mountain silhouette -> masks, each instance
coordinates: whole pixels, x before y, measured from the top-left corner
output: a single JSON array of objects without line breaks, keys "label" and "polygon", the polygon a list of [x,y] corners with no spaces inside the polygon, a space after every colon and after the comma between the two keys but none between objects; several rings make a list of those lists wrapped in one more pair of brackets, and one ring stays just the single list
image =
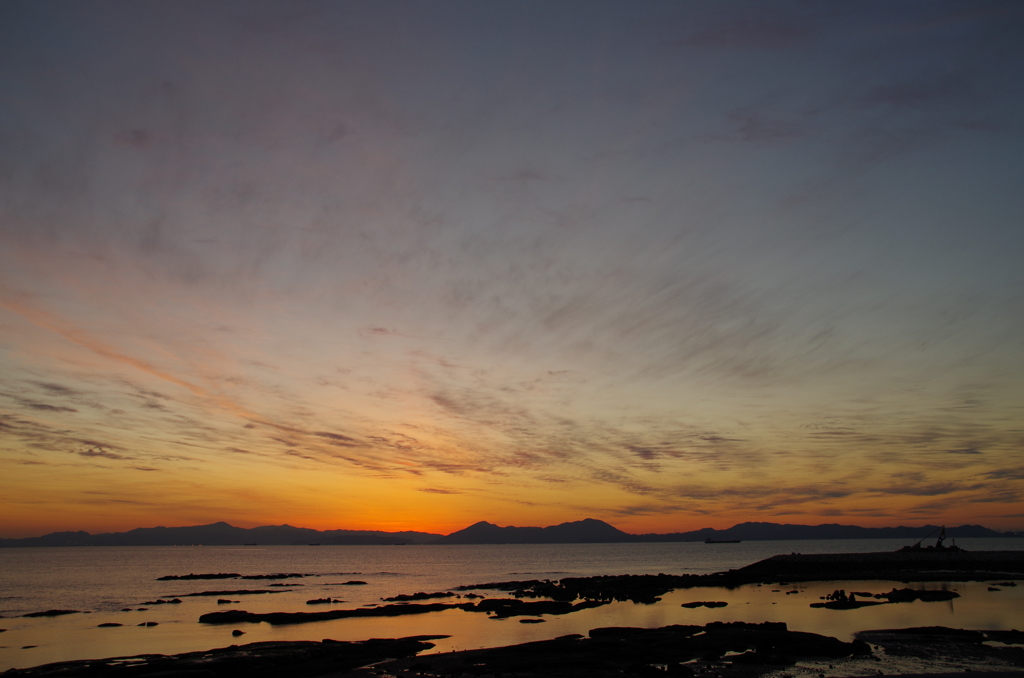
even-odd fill
[{"label": "mountain silhouette", "polygon": [[255,527],[251,529],[236,527],[223,521],[199,526],[138,528],[122,533],[107,533],[92,535],[86,532],[58,532],[39,537],[23,539],[0,539],[0,547],[33,546],[150,546],[185,545],[236,545],[247,544],[270,545],[298,545],[316,543],[327,545],[363,545],[420,544],[435,540],[442,535],[409,531],[391,533],[378,531],[329,530],[324,531],[287,525]]},{"label": "mountain silhouette", "polygon": [[437,544],[542,544],[565,543],[610,543],[635,541],[636,537],[621,531],[605,522],[594,519],[585,519],[580,521],[570,522],[548,527],[500,527],[488,522],[480,522],[431,542]]},{"label": "mountain silhouette", "polygon": [[[19,539],[0,539],[0,547],[63,546],[143,546],[190,545],[299,545],[310,544],[335,545],[443,544],[554,544],[706,541],[810,540],[887,538],[916,540],[938,531],[939,526],[869,528],[849,525],[829,524],[813,526],[756,522],[745,522],[723,530],[707,528],[681,533],[635,535],[624,532],[601,520],[586,519],[547,527],[501,527],[484,520],[446,536],[414,531],[393,532],[346,530],[319,530],[283,525],[242,528],[221,522],[198,526],[137,528],[126,532],[94,534],[82,531],[55,532],[39,537]],[[947,537],[968,538],[1015,537],[1014,533],[993,531],[977,524],[946,528]]]}]

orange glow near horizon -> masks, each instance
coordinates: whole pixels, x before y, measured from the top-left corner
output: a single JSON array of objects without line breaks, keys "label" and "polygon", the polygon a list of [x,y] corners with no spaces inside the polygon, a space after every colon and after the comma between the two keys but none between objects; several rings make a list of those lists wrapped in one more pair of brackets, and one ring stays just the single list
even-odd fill
[{"label": "orange glow near horizon", "polygon": [[630,533],[666,533],[754,522],[879,526],[977,524],[1006,531],[1024,528],[1024,308],[1022,168],[1020,61],[1021,42],[995,11],[959,15],[913,6],[845,6],[834,16],[795,6],[746,23],[714,3],[601,3],[601,11],[579,13],[558,3],[407,3],[399,13],[372,3],[314,3],[282,23],[279,3],[227,2],[215,13],[171,3],[120,3],[110,12],[16,2],[0,67],[0,453],[0,537],[213,523],[449,533],[481,520],[505,526],[545,526],[594,517]]}]

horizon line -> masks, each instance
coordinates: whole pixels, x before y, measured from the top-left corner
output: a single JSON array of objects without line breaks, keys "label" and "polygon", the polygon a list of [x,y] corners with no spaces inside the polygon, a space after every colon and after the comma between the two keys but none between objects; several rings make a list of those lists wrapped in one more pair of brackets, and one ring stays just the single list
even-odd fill
[{"label": "horizon line", "polygon": [[55,534],[72,533],[83,533],[92,536],[125,534],[137,530],[201,528],[223,525],[233,529],[250,530],[265,528],[288,528],[322,533],[329,532],[338,532],[388,534],[414,533],[442,537],[447,537],[481,524],[485,524],[501,529],[545,529],[588,522],[599,522],[629,536],[639,537],[651,535],[661,536],[707,532],[724,532],[746,525],[767,525],[783,527],[804,527],[808,528],[829,527],[853,528],[869,530],[920,529],[942,527],[949,529],[969,527],[979,528],[1006,534],[1017,534],[1024,530],[1020,528],[1005,530],[992,529],[980,524],[966,523],[952,526],[927,523],[916,525],[907,524],[872,527],[834,522],[814,524],[792,523],[779,523],[767,521],[743,521],[726,528],[705,527],[683,531],[631,533],[620,529],[605,520],[590,518],[543,526],[529,525],[501,525],[485,520],[480,520],[447,534],[428,532],[413,529],[387,530],[336,528],[321,529],[297,526],[286,523],[260,525],[252,527],[241,527],[222,520],[203,524],[169,526],[163,525],[134,527],[122,531],[100,532],[89,532],[83,529],[57,530],[36,536],[24,537],[0,537],[3,541],[19,541],[29,539],[38,539]]}]

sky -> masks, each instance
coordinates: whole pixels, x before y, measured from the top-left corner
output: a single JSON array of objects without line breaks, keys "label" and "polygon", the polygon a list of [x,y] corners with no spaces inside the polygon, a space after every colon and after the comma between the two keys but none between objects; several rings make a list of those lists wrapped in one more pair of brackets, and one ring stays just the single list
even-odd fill
[{"label": "sky", "polygon": [[807,524],[1024,526],[1024,5],[1018,2],[584,1],[60,1],[7,0],[0,5],[0,537],[212,523],[448,533],[480,520],[526,527],[595,517],[633,533],[682,531],[752,520]]}]

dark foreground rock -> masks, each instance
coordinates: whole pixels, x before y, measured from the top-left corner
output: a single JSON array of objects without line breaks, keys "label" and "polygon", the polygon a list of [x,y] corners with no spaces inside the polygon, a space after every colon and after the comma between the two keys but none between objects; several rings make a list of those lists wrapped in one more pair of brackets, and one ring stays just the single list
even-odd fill
[{"label": "dark foreground rock", "polygon": [[247,575],[242,575],[239,573],[191,573],[186,575],[167,575],[157,578],[157,581],[179,581],[202,580],[234,579],[251,580],[271,580],[297,578],[315,576],[310,574],[294,573],[282,573]]},{"label": "dark foreground rock", "polygon": [[837,610],[851,610],[871,606],[883,605],[888,603],[882,601],[864,600],[856,600],[848,601],[830,601],[823,603],[812,603],[809,607],[816,608],[821,608]]},{"label": "dark foreground rock", "polygon": [[49,610],[24,614],[22,617],[32,618],[41,617],[54,617],[78,613],[82,611],[76,610],[53,609]]},{"label": "dark foreground rock", "polygon": [[546,601],[528,602],[517,599],[488,599],[462,607],[468,611],[489,613],[495,618],[505,618],[517,616],[562,615],[607,604],[607,601],[584,601],[576,604],[564,601]]},{"label": "dark foreground rock", "polygon": [[421,614],[465,606],[459,605],[435,603],[421,605],[411,604],[343,610],[332,610],[320,612],[290,612],[252,613],[241,610],[231,610],[214,612],[201,615],[198,622],[208,624],[229,624],[266,622],[272,625],[281,625],[296,624],[356,617],[383,617]]},{"label": "dark foreground rock", "polygon": [[[399,604],[376,607],[315,612],[288,612],[254,613],[241,610],[232,610],[213,612],[201,615],[198,622],[208,624],[229,624],[266,622],[272,625],[288,625],[358,617],[390,617],[429,613],[449,609],[461,609],[465,611],[486,613],[496,619],[500,619],[519,616],[560,615],[604,605],[606,601],[584,601],[576,603],[561,601],[543,601],[529,602],[517,599],[488,599],[473,603],[448,604],[444,603],[412,604]],[[327,599],[320,599],[306,603],[313,604],[332,602],[344,602]]]},{"label": "dark foreground rock", "polygon": [[[628,601],[645,604],[656,602],[671,590],[704,587],[733,588],[749,584],[846,580],[933,581],[986,581],[1009,576],[1024,578],[1024,551],[951,552],[919,551],[915,552],[897,552],[805,555],[801,554],[778,555],[735,570],[704,575],[622,575],[566,578],[559,580],[521,580],[458,586],[455,591],[494,590],[507,592],[518,598],[549,598],[556,601]],[[946,592],[930,592],[934,596],[946,596]],[[933,597],[932,601],[949,598]]]},{"label": "dark foreground rock", "polygon": [[778,555],[723,574],[738,583],[765,583],[776,581],[881,580],[904,581],[983,581],[997,578],[1024,577],[1024,551],[922,551],[836,554],[800,554]]},{"label": "dark foreground rock", "polygon": [[[390,662],[372,668],[392,676],[495,676],[589,678],[632,676],[693,676],[701,672],[721,676],[751,677],[779,669],[806,658],[836,659],[870,655],[870,647],[862,642],[848,643],[820,635],[788,631],[784,623],[749,624],[716,622],[705,626],[672,626],[655,629],[629,628],[601,628],[590,631],[588,637],[573,635],[508,647],[430,655]],[[351,674],[355,676],[370,676],[366,670]]]},{"label": "dark foreground rock", "polygon": [[4,673],[5,678],[13,676],[31,676],[52,678],[86,676],[93,678],[135,678],[156,677],[235,678],[240,675],[249,678],[308,678],[342,673],[383,660],[412,656],[433,646],[428,640],[445,636],[421,636],[401,639],[377,639],[358,642],[322,641],[263,642],[177,655],[147,655],[54,663],[26,669],[13,669]]},{"label": "dark foreground rock", "polygon": [[[998,664],[1005,668],[1024,670],[1024,648],[1018,645],[1024,644],[1024,631],[984,631],[957,629],[942,627],[918,627],[914,628],[862,631],[856,634],[857,638],[880,648],[889,656],[928,660],[938,656],[962,664],[980,666]],[[1003,644],[1014,644],[1018,646],[987,645],[992,642]]]},{"label": "dark foreground rock", "polygon": [[228,590],[206,591],[184,594],[179,597],[207,597],[233,595],[255,595],[266,594],[285,593],[288,591],[278,590],[256,589],[246,589],[242,590]]},{"label": "dark foreground rock", "polygon": [[242,577],[239,573],[191,573],[186,575],[166,575],[157,578],[157,581],[178,581],[201,580],[229,579]]},{"label": "dark foreground rock", "polygon": [[918,590],[906,588],[900,589],[894,589],[888,593],[876,594],[875,598],[886,598],[890,603],[911,602],[919,600],[927,602],[934,602],[947,601],[960,597],[960,594],[954,591],[944,590]]},{"label": "dark foreground rock", "polygon": [[445,598],[456,597],[455,593],[448,591],[443,592],[432,592],[434,593],[419,592],[412,594],[402,594],[391,597],[381,598],[386,602],[404,602],[415,601],[438,598]]},{"label": "dark foreground rock", "polygon": [[[854,593],[847,597],[843,591],[837,591],[827,596],[828,602],[820,603],[812,603],[809,607],[843,610],[857,609],[862,607],[893,603],[913,602],[918,600],[926,602],[935,602],[946,601],[961,597],[958,592],[947,590],[918,590],[906,588],[900,589],[893,588],[889,593],[872,594],[868,593]],[[858,595],[862,599],[857,599]]]},{"label": "dark foreground rock", "polygon": [[595,678],[630,676],[691,676],[695,674],[693,662],[716,664],[720,675],[755,676],[808,657],[836,659],[870,654],[870,647],[860,640],[849,643],[820,635],[788,631],[784,623],[749,624],[716,622],[705,626],[672,626],[656,629],[626,628],[603,628],[591,630],[588,637],[576,635],[508,647],[437,654],[419,657],[413,656],[433,645],[425,641],[444,636],[437,636],[345,643],[326,640],[322,642],[265,642],[173,656],[145,655],[139,657],[57,663],[6,672],[6,676],[133,678],[180,676],[225,676],[310,678],[317,676],[417,675],[422,676],[541,676]]},{"label": "dark foreground rock", "polygon": [[[969,631],[936,627],[861,632],[852,644],[816,634],[789,631],[784,623],[715,623],[702,626],[671,626],[654,629],[609,627],[590,630],[588,637],[576,635],[506,647],[416,656],[433,645],[427,641],[446,636],[432,636],[351,642],[330,641],[264,642],[172,656],[153,655],[67,662],[5,672],[5,678],[37,677],[154,678],[188,677],[305,678],[369,678],[379,676],[434,678],[453,676],[501,676],[505,678],[563,678],[680,677],[751,678],[782,670],[792,673],[794,663],[822,662],[831,675],[894,675],[924,664],[892,664],[892,659],[909,658],[937,665],[977,671],[1018,673],[1024,665],[1024,647],[989,647],[983,642],[1021,643],[1024,637],[1020,631]],[[858,663],[869,670],[842,672]],[[881,649],[883,657],[873,654],[871,644]]]},{"label": "dark foreground rock", "polygon": [[657,602],[661,596],[675,589],[702,586],[728,586],[731,580],[725,574],[702,575],[660,575],[621,575],[565,578],[560,580],[533,580],[496,582],[456,587],[459,591],[482,590],[498,590],[512,593],[516,598],[532,598],[543,597],[558,601],[572,602],[578,599],[603,602],[624,601],[647,604]]}]

